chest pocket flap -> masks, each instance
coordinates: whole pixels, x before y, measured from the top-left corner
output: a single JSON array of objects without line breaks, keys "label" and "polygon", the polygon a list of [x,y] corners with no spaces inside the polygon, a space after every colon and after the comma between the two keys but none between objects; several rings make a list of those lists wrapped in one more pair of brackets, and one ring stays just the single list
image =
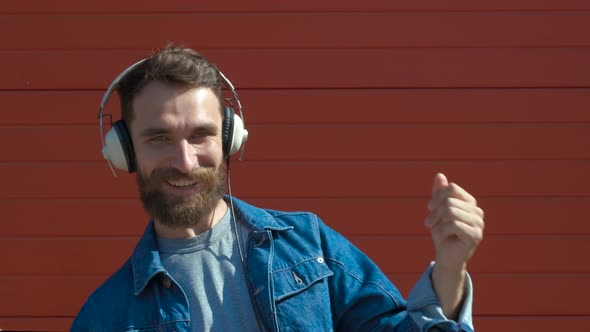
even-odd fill
[{"label": "chest pocket flap", "polygon": [[279,270],[273,272],[274,295],[274,301],[279,301],[285,298],[296,294],[305,290],[315,284],[322,281],[326,278],[333,275],[333,273],[326,264],[323,257],[315,257],[312,258],[285,269]]}]

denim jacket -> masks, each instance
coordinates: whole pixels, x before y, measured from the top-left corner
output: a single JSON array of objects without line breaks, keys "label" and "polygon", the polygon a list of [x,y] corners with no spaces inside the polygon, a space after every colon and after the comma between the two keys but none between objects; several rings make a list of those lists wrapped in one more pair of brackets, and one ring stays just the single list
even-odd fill
[{"label": "denim jacket", "polygon": [[[472,299],[471,282],[468,278],[462,309],[457,322],[446,320],[430,283],[430,266],[411,292],[406,302],[395,287],[371,260],[342,236],[327,226],[314,214],[303,212],[284,212],[260,209],[234,198],[236,218],[247,225],[250,231],[246,245],[247,253],[245,264],[249,290],[259,324],[264,331],[473,331],[471,320],[471,305]],[[159,256],[153,222],[150,222],[129,260],[112,276],[90,296],[73,322],[72,331],[190,331],[190,320],[187,299],[183,291],[163,267]]]}]

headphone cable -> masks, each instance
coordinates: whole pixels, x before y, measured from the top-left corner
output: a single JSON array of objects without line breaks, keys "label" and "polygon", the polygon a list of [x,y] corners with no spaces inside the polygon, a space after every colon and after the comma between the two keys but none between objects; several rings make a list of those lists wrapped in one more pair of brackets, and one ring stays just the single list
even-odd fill
[{"label": "headphone cable", "polygon": [[232,217],[232,221],[234,230],[234,233],[236,237],[237,245],[244,272],[246,272],[245,265],[244,267],[245,262],[242,247],[240,235],[238,229],[238,225],[234,209],[233,198],[231,187],[230,164],[230,156],[227,159],[227,171],[226,173],[228,190],[230,207]]}]

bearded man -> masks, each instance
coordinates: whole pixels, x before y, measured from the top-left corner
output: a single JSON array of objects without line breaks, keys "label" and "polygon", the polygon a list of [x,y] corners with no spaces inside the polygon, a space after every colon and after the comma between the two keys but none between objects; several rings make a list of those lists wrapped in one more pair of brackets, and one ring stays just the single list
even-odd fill
[{"label": "bearded man", "polygon": [[235,144],[234,115],[225,108],[221,90],[223,82],[233,88],[215,66],[193,50],[169,46],[127,70],[110,87],[116,87],[121,99],[123,121],[115,126],[118,137],[123,141],[124,158],[112,158],[113,151],[104,154],[117,167],[137,172],[137,181],[143,206],[152,218],[128,261],[89,297],[73,323],[72,331],[426,331],[472,331],[471,314],[472,289],[465,265],[483,237],[483,212],[470,194],[440,174],[435,176],[429,217],[426,222],[431,231],[437,256],[416,284],[406,302],[397,289],[369,258],[313,214],[301,212],[293,213],[261,209],[224,194],[226,173],[230,155],[244,143],[245,133],[239,143]]}]

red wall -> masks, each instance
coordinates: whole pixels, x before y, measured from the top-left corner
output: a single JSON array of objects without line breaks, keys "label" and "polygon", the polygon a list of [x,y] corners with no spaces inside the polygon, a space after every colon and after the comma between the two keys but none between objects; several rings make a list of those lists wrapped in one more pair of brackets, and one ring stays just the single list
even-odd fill
[{"label": "red wall", "polygon": [[[4,218],[0,233],[0,329],[65,330],[89,293],[128,257],[147,220],[137,200],[133,176],[122,174],[115,180],[99,154],[100,142],[95,116],[104,90],[120,70],[172,40],[196,48],[217,64],[239,89],[251,138],[246,147],[246,161],[232,163],[232,185],[236,195],[258,205],[282,209],[311,210],[347,236],[373,258],[405,294],[433,255],[427,230],[422,226],[433,175],[440,170],[476,195],[486,211],[486,236],[469,268],[475,283],[474,320],[478,331],[579,331],[590,323],[590,283],[588,207],[590,202],[590,2],[580,0],[510,1],[343,1],[336,2],[300,1],[143,1],[137,7],[126,1],[79,2],[74,0],[30,1],[5,0],[0,6],[0,96],[3,115],[0,119],[0,209]],[[117,100],[111,101],[110,110],[117,113]]]}]

